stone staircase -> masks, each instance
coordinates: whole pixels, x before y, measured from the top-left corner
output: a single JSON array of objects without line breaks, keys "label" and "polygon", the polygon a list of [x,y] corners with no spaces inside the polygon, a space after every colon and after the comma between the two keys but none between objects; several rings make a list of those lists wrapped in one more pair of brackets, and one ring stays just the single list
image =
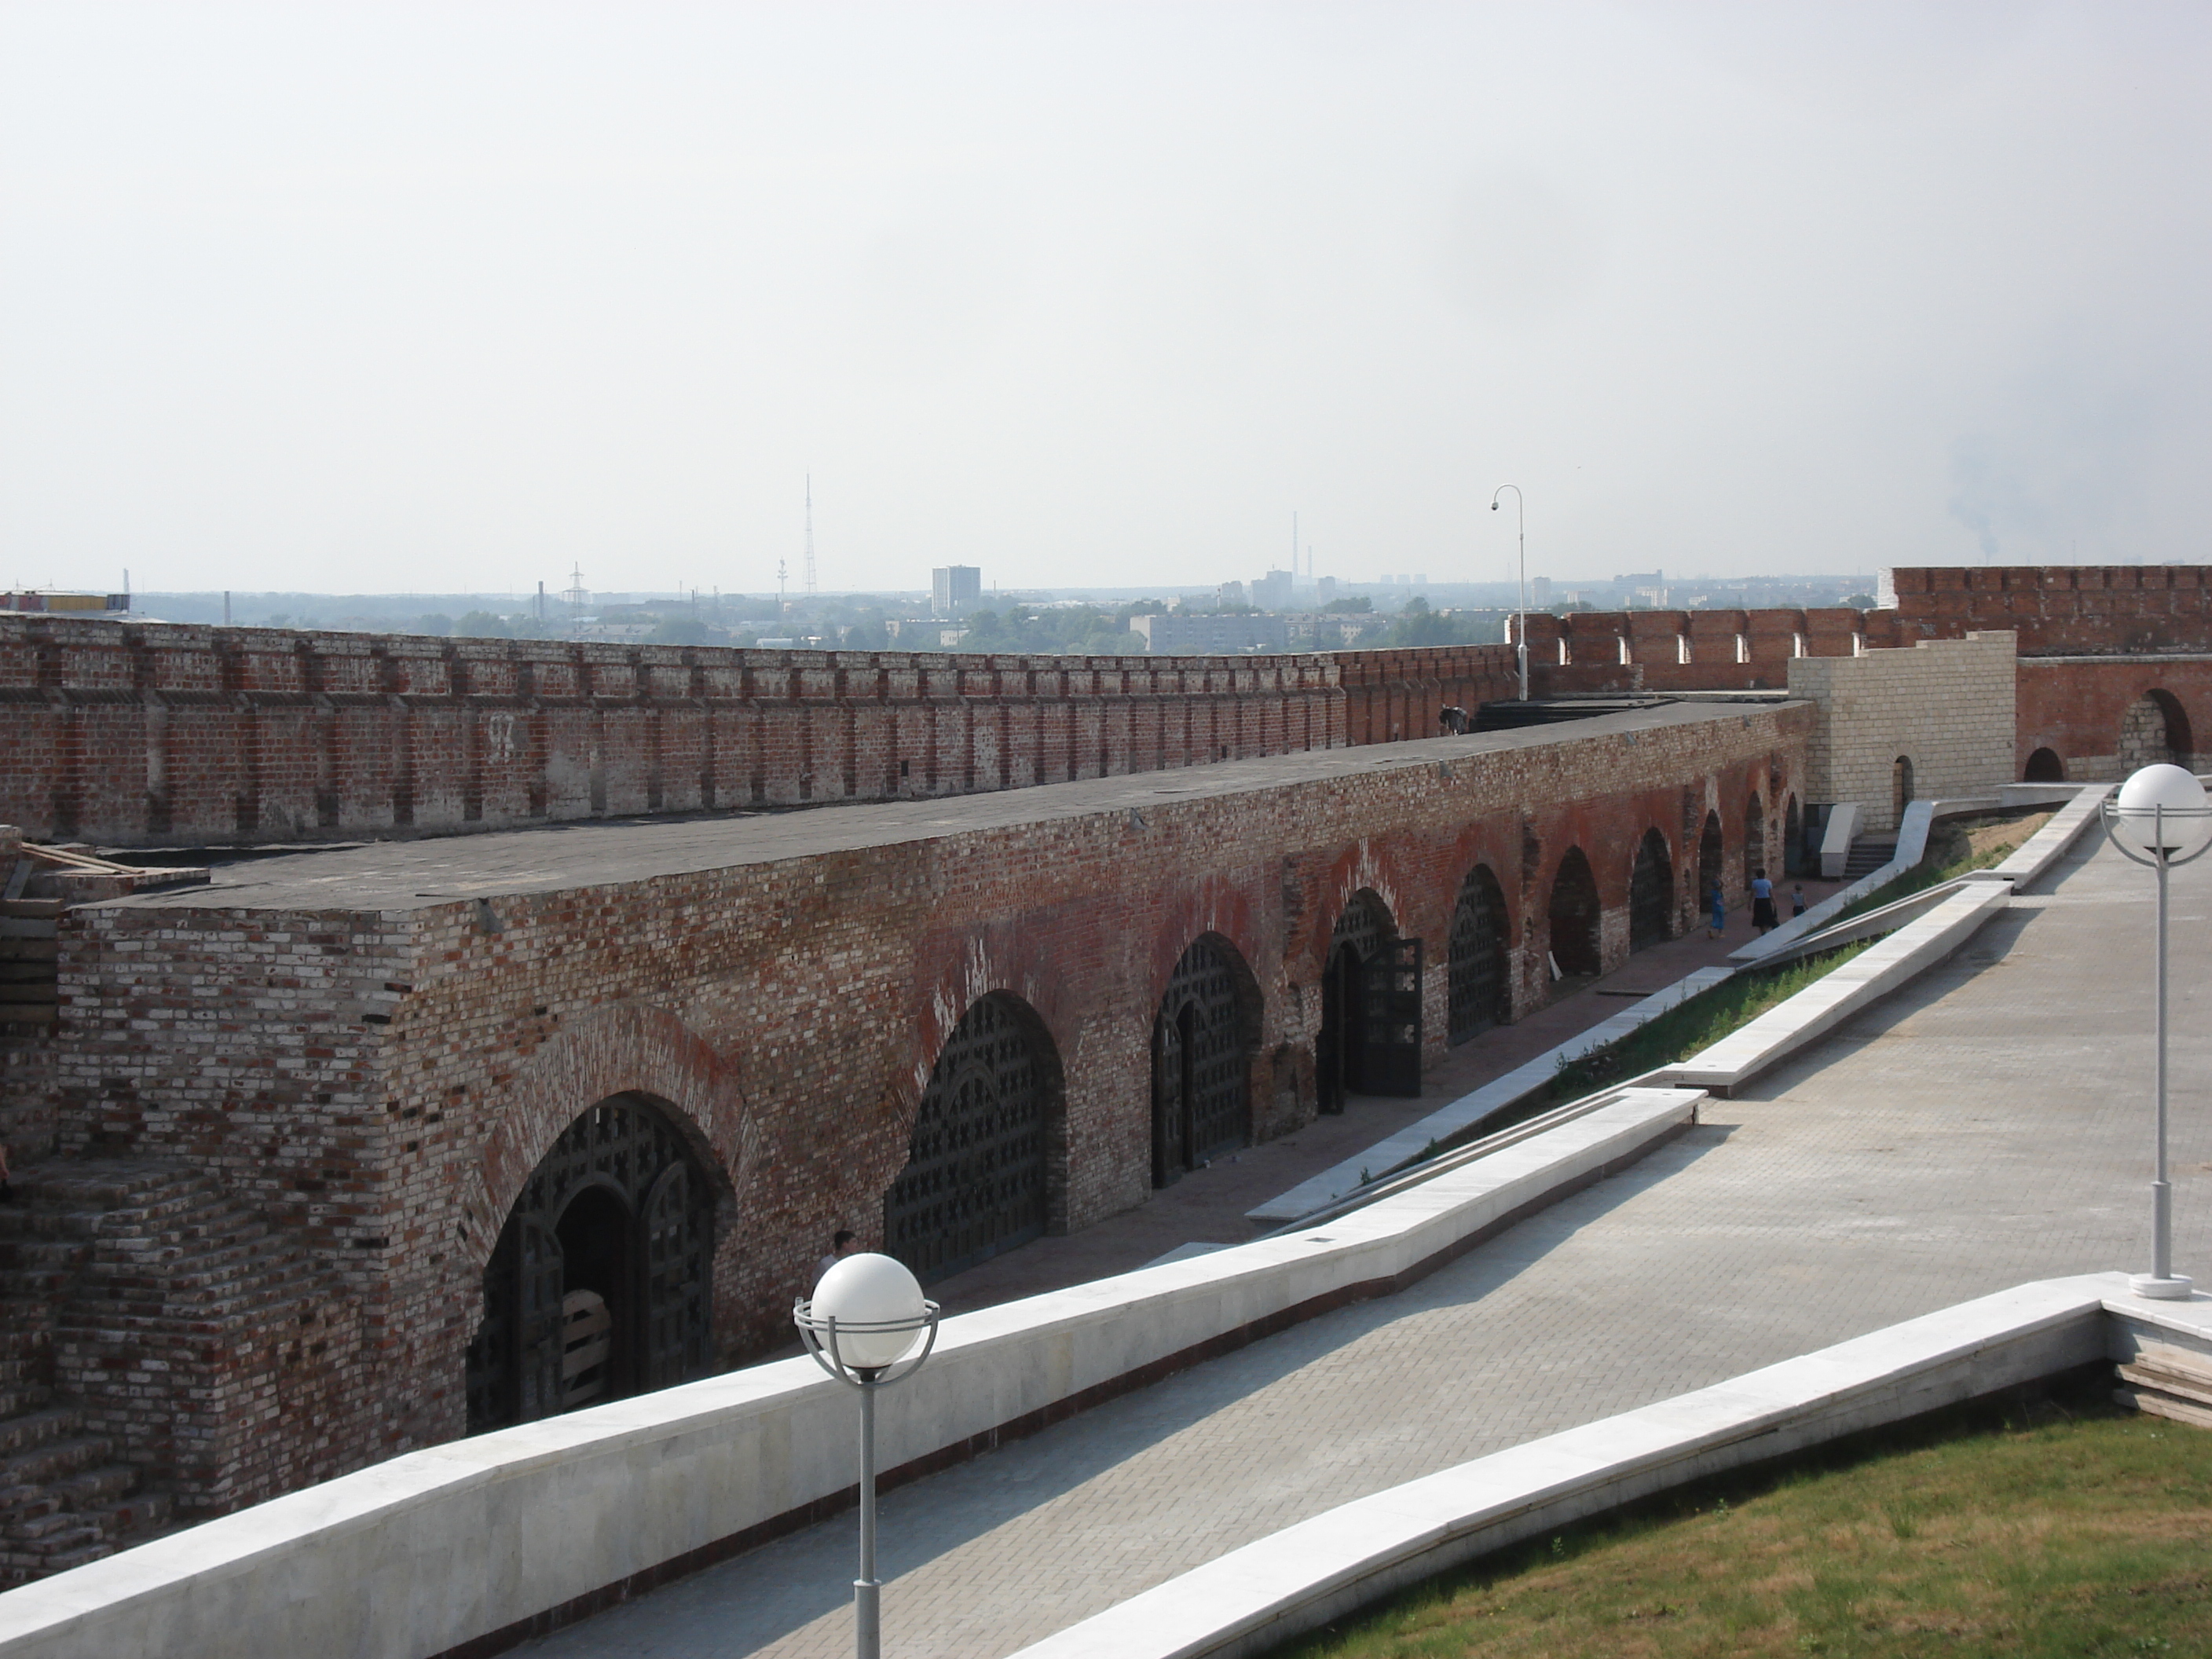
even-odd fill
[{"label": "stone staircase", "polygon": [[110,1555],[173,1524],[180,1514],[197,1519],[230,1505],[225,1492],[208,1490],[192,1465],[210,1435],[244,1428],[222,1420],[229,1402],[206,1385],[239,1333],[299,1328],[290,1305],[313,1297],[316,1274],[306,1252],[227,1197],[213,1179],[170,1164],[57,1159],[17,1171],[15,1204],[0,1207],[0,1589]]},{"label": "stone staircase", "polygon": [[2212,1358],[2164,1345],[2145,1344],[2133,1360],[2117,1366],[2120,1387],[2114,1391],[2118,1402],[2147,1413],[2203,1428],[2212,1428]]},{"label": "stone staircase", "polygon": [[1896,854],[1896,837],[1892,836],[1887,837],[1862,836],[1854,839],[1848,854],[1843,878],[1848,883],[1869,874],[1891,860]]}]

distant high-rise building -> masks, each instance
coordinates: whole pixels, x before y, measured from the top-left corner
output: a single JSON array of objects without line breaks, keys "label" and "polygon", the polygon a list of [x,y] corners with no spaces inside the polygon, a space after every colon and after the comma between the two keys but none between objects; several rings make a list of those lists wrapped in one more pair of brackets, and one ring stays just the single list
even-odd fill
[{"label": "distant high-rise building", "polygon": [[1540,610],[1548,607],[1552,599],[1553,585],[1550,579],[1540,576],[1530,580],[1528,592],[1529,604]]},{"label": "distant high-rise building", "polygon": [[1221,607],[1241,607],[1247,603],[1244,585],[1240,581],[1231,580],[1219,585],[1217,593],[1217,605]]},{"label": "distant high-rise building", "polygon": [[1317,605],[1328,604],[1337,597],[1338,579],[1333,576],[1318,579],[1315,585],[1315,599]]},{"label": "distant high-rise building", "polygon": [[1288,610],[1291,606],[1294,574],[1291,571],[1271,569],[1267,574],[1252,584],[1252,603],[1263,611],[1274,611]]},{"label": "distant high-rise building", "polygon": [[953,566],[933,569],[933,605],[938,616],[949,617],[957,615],[963,608],[974,606],[981,599],[981,572],[978,567]]}]

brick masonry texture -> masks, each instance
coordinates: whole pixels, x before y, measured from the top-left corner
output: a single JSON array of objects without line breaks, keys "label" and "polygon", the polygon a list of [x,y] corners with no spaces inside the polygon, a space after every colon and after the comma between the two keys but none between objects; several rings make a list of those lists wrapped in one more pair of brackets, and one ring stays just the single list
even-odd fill
[{"label": "brick masonry texture", "polygon": [[[724,1364],[777,1346],[828,1228],[843,1223],[872,1243],[936,1051],[968,1006],[992,991],[1019,996],[1048,1032],[1061,1080],[1052,1155],[1053,1227],[1077,1228],[1143,1200],[1149,1189],[1149,1028],[1175,961],[1200,934],[1218,935],[1251,967],[1264,1003],[1249,1090],[1258,1134],[1275,1136],[1310,1118],[1321,973],[1338,914],[1363,889],[1382,899],[1401,932],[1427,941],[1425,1046],[1442,1054],[1449,917],[1468,871],[1488,864],[1507,897],[1516,1012],[1542,1000],[1549,885],[1570,848],[1583,848],[1598,875],[1606,965],[1627,957],[1629,882],[1638,841],[1656,828],[1673,850],[1677,927],[1692,925],[1697,827],[1719,813],[1735,887],[1752,799],[1771,847],[1791,795],[1802,799],[1814,710],[1796,702],[1742,711],[1680,705],[1544,730],[1194,768],[1173,778],[1098,780],[949,803],[863,805],[794,816],[550,830],[316,854],[235,867],[219,885],[75,908],[64,916],[57,1068],[61,1164],[105,1160],[189,1169],[268,1224],[314,1266],[318,1328],[344,1335],[313,1353],[285,1349],[284,1398],[314,1401],[313,1431],[272,1409],[266,1431],[185,1468],[157,1455],[158,1401],[138,1425],[149,1467],[200,1507],[226,1507],[461,1432],[465,1348],[481,1316],[481,1271],[517,1191],[564,1127],[609,1095],[639,1090],[672,1108],[718,1186],[714,1326]],[[280,1351],[268,1331],[206,1358],[218,1370]],[[187,1353],[177,1389],[215,1389]]]},{"label": "brick masonry texture", "polygon": [[[1238,658],[1006,657],[568,644],[143,624],[11,614],[0,619],[0,819],[36,838],[151,848],[448,834],[532,823],[842,801],[938,797],[1435,734],[1441,707],[1468,708],[1516,695],[1514,651],[1507,645]],[[1534,693],[1785,689],[1793,660],[1844,657],[1984,629],[2014,631],[2023,658],[2212,653],[2212,593],[2201,567],[1886,571],[1887,608],[1576,613],[1527,619]],[[2090,769],[2118,753],[2118,716],[2105,707],[2094,665],[2056,664],[2023,680],[2019,730],[2054,735],[2061,757]],[[2212,663],[2178,665],[2166,689],[2202,731],[2212,719]]]},{"label": "brick masonry texture", "polygon": [[[783,805],[957,794],[1344,744],[1346,700],[1334,658],[996,657],[559,644],[141,624],[11,616],[0,619],[0,702],[9,705],[0,753],[0,817],[36,839],[78,838],[118,846],[208,845],[452,833],[526,823]],[[1431,654],[1411,683],[1431,703],[1415,735],[1431,734],[1441,701],[1487,701],[1509,674],[1504,647]],[[1362,689],[1362,722],[1389,717],[1389,694]]]}]

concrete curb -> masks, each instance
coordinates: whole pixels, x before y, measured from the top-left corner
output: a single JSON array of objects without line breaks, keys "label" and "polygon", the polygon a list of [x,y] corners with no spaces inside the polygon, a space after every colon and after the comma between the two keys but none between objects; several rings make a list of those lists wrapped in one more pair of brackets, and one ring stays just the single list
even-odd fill
[{"label": "concrete curb", "polygon": [[1700,1053],[1659,1074],[1664,1080],[1703,1087],[1723,1096],[1955,952],[1990,919],[2010,903],[2011,887],[2003,882],[1969,883],[1928,915],[1898,929],[1881,941]]},{"label": "concrete curb", "polygon": [[2019,892],[2049,872],[2068,853],[2080,836],[2097,821],[2104,799],[2118,786],[2099,785],[2080,787],[2071,802],[2060,809],[2054,817],[2006,860],[1988,871],[1969,872],[1969,878],[2004,881]]},{"label": "concrete curb", "polygon": [[2130,1295],[2123,1273],[2035,1282],[1966,1303],[1705,1389],[1511,1449],[1341,1506],[1238,1549],[1020,1650],[1014,1659],[1233,1659],[1256,1653],[1477,1556],[1684,1482],[1795,1452],[1841,1435],[1900,1420],[2130,1352],[2142,1332],[2212,1351],[2212,1300],[2154,1304]]},{"label": "concrete curb", "polygon": [[[370,1659],[490,1652],[842,1510],[851,1501],[853,1405],[848,1391],[795,1358],[409,1454],[0,1595],[0,1656],[72,1659],[86,1655],[330,1654]],[[929,1365],[883,1398],[878,1442],[888,1482],[927,1473],[1330,1309],[1399,1289],[1534,1211],[1626,1165],[1693,1122],[1700,1093],[1667,1088],[1626,1088],[1614,1103],[1313,1230],[1232,1247],[947,1319]]]},{"label": "concrete curb", "polygon": [[1732,969],[1700,969],[1564,1042],[1245,1212],[1249,1220],[1261,1227],[1284,1226],[1322,1209],[1429,1151],[1432,1144],[1446,1144],[1550,1085],[1561,1066],[1628,1036],[1651,1019],[1732,975]]}]

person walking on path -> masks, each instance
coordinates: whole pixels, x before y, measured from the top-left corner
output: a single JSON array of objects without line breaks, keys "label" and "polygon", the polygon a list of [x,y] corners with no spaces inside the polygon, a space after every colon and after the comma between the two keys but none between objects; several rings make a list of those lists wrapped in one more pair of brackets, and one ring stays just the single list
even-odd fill
[{"label": "person walking on path", "polygon": [[1724,896],[1721,885],[1716,882],[1710,896],[1709,939],[1718,939],[1724,936],[1726,915]]},{"label": "person walking on path", "polygon": [[856,1233],[848,1229],[839,1229],[835,1232],[830,1250],[817,1261],[813,1285],[817,1287],[823,1276],[842,1259],[854,1253],[857,1247]]},{"label": "person walking on path", "polygon": [[1755,929],[1762,935],[1779,926],[1774,899],[1774,887],[1763,867],[1756,870],[1750,886],[1753,897],[1753,920]]}]

